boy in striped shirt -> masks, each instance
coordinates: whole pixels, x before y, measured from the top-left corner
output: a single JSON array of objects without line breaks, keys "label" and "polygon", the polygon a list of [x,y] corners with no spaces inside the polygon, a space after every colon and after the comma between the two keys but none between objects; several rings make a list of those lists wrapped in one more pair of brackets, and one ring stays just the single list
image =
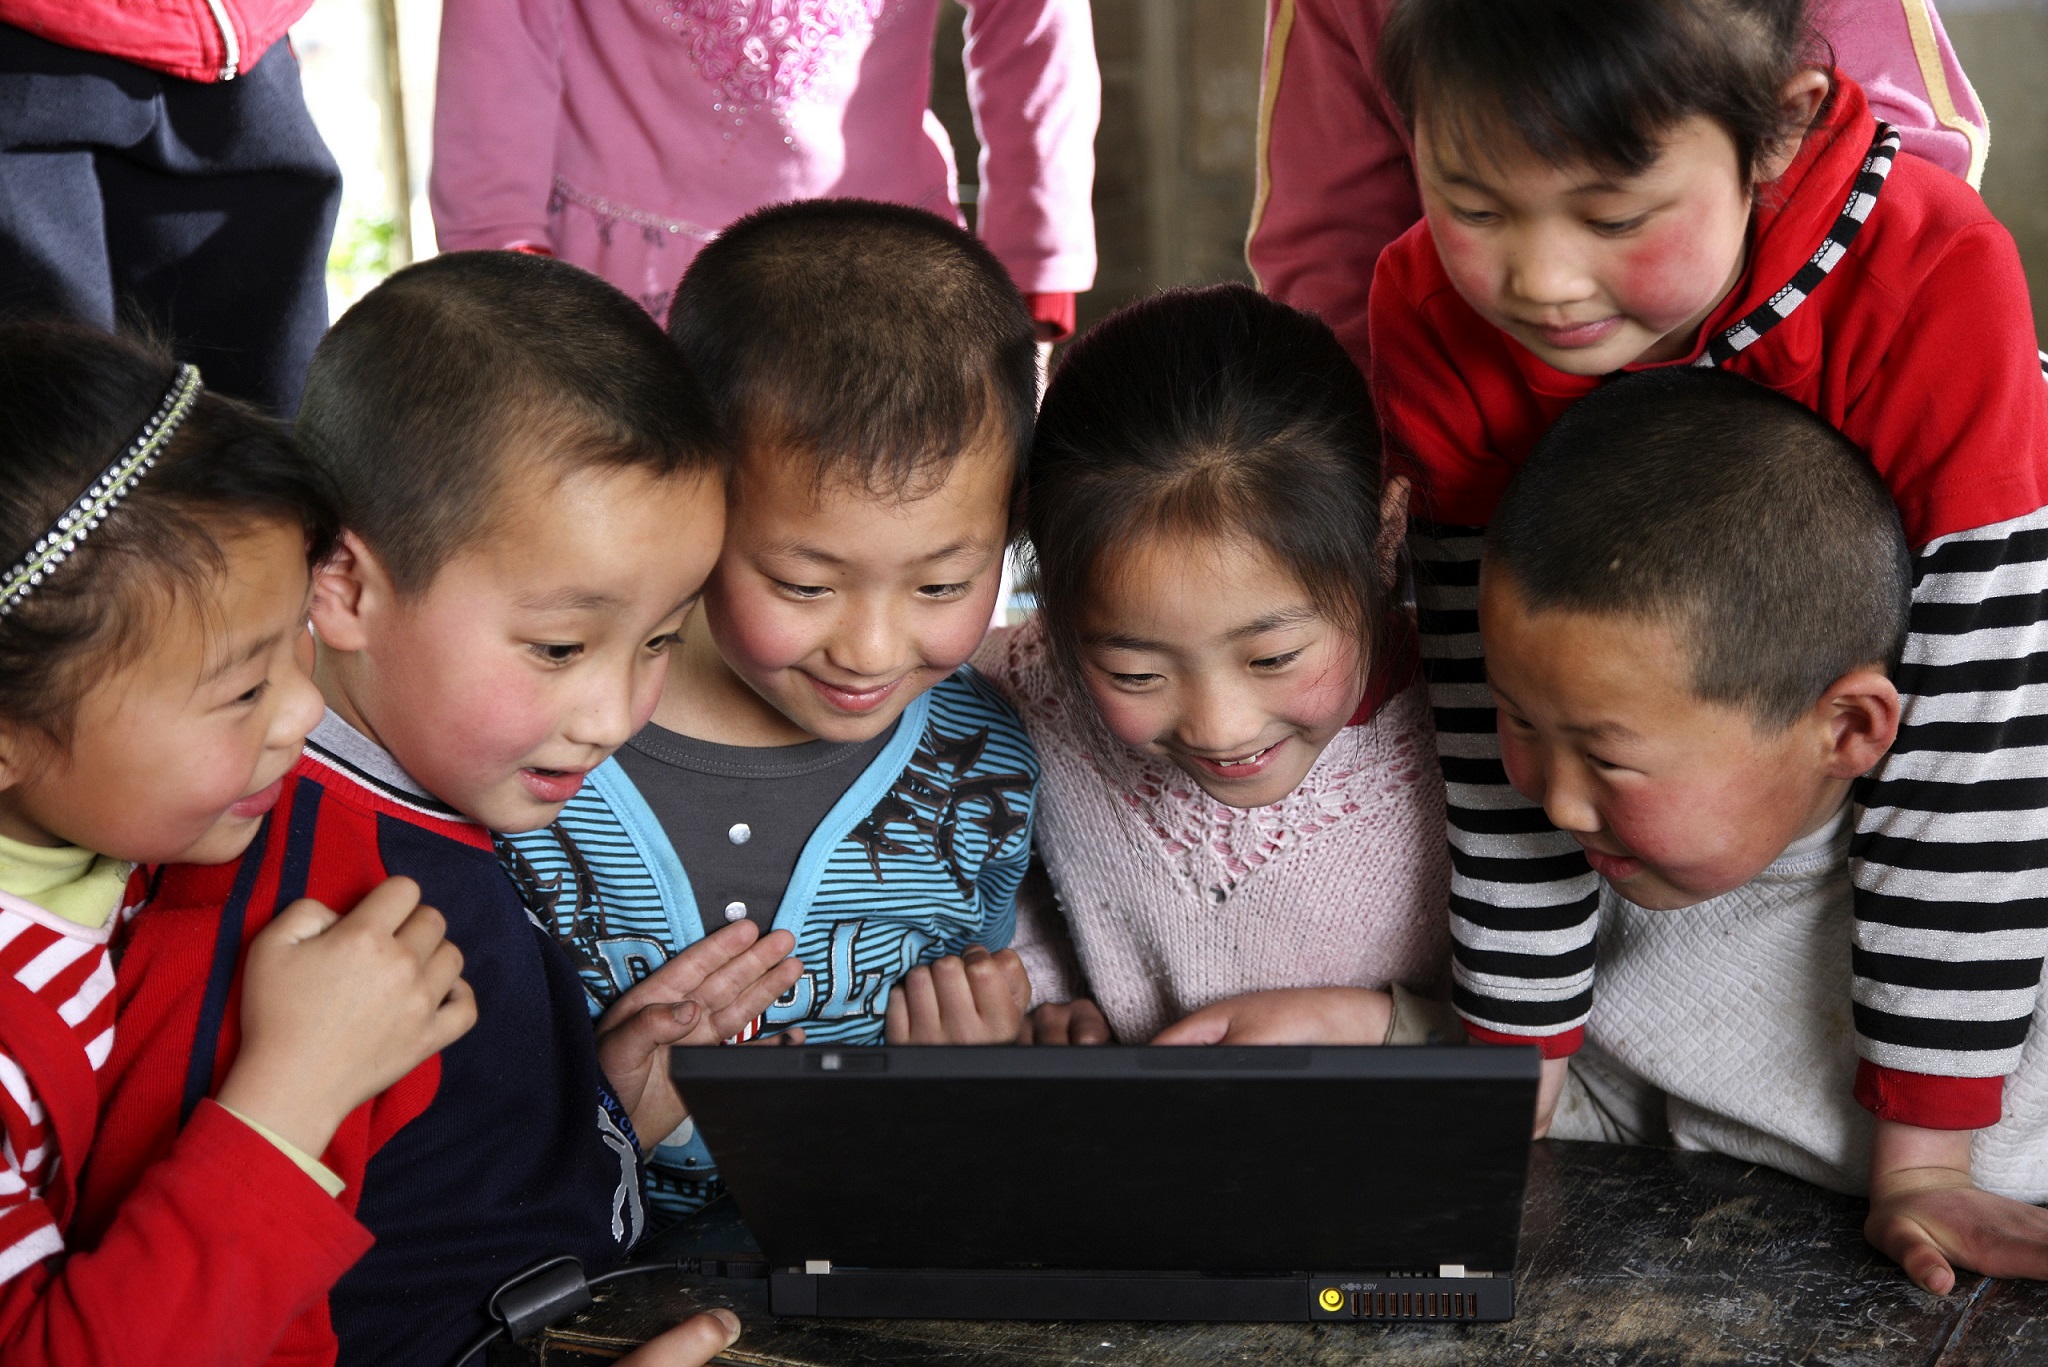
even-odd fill
[{"label": "boy in striped shirt", "polygon": [[[1006,1043],[1018,1035],[1029,986],[1011,940],[1014,897],[1027,865],[1038,765],[1019,717],[966,663],[992,618],[1035,406],[1035,341],[1029,313],[997,262],[971,235],[919,209],[832,199],[765,209],[730,226],[691,263],[670,313],[670,332],[705,383],[737,448],[724,548],[701,605],[684,627],[652,718],[546,828],[513,841],[533,903],[576,959],[596,1011],[685,947],[748,922],[801,959],[802,973],[755,1029],[801,1028],[812,1042]],[[650,1163],[650,1199],[660,1214],[684,1215],[714,1193],[712,1156],[687,1122],[666,1136]]]},{"label": "boy in striped shirt", "polygon": [[1802,405],[1728,373],[1688,368],[1620,379],[1576,404],[1538,444],[1499,506],[1487,537],[1478,612],[1508,778],[1581,848],[1600,880],[1597,949],[1600,984],[1577,1057],[1546,1063],[1546,1123],[1555,1137],[1673,1143],[1767,1164],[1840,1191],[1870,1190],[1869,1238],[1930,1291],[1947,1292],[1957,1264],[1996,1276],[2048,1276],[2048,1212],[2020,1203],[2048,1200],[2048,1004],[2018,1003],[2033,1019],[1997,1123],[1972,1130],[1886,1126],[1855,1103],[1849,843],[1861,781],[1894,743],[1902,707],[1894,673],[1907,636],[1912,571],[1899,517],[1867,458]]}]

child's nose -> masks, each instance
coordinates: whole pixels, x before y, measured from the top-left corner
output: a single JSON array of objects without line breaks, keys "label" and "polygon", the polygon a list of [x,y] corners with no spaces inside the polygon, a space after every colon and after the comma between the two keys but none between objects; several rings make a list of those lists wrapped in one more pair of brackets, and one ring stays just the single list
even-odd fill
[{"label": "child's nose", "polygon": [[635,702],[633,680],[629,673],[621,672],[618,677],[593,678],[580,707],[572,715],[565,735],[571,742],[607,750],[615,749],[630,739],[636,729]]},{"label": "child's nose", "polygon": [[1532,304],[1550,306],[1576,303],[1588,298],[1592,292],[1592,283],[1563,232],[1544,226],[1532,226],[1515,237],[1508,251],[1508,285],[1516,296]]},{"label": "child's nose", "polygon": [[1552,825],[1561,831],[1591,833],[1601,830],[1603,823],[1589,783],[1585,782],[1581,767],[1570,763],[1548,765],[1540,797],[1530,794],[1541,803]]},{"label": "child's nose", "polygon": [[1214,756],[1227,756],[1256,740],[1262,728],[1260,720],[1233,690],[1197,687],[1189,689],[1179,732],[1181,741],[1188,749]]},{"label": "child's nose", "polygon": [[896,615],[880,604],[855,604],[840,617],[827,653],[835,666],[858,676],[874,678],[889,674],[897,667],[902,651],[902,633]]}]

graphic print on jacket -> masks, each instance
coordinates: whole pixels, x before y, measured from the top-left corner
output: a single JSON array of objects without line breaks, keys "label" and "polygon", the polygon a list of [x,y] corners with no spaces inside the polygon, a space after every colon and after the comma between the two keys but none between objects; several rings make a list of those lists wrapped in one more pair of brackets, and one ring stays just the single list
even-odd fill
[{"label": "graphic print on jacket", "polygon": [[[1028,864],[1039,765],[1019,718],[984,679],[965,667],[911,704],[890,741],[813,831],[775,913],[774,928],[790,930],[806,972],[749,1033],[802,1026],[810,1042],[881,1043],[890,989],[910,968],[976,945],[1006,948],[1014,930],[1014,897]],[[705,932],[688,873],[646,803],[615,759],[597,769],[551,827],[500,842],[500,852],[536,919],[550,928],[582,979],[593,1015]],[[669,1218],[692,1211],[715,1193],[710,1156],[687,1122],[658,1148],[650,1165],[650,1205]]]}]

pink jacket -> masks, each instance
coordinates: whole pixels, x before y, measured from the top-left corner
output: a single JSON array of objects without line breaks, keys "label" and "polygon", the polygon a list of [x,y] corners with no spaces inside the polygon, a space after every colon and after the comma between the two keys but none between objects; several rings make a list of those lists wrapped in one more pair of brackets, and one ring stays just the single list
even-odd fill
[{"label": "pink jacket", "polygon": [[306,12],[313,0],[0,0],[0,21],[55,43],[106,55],[187,80],[203,82],[226,81],[253,67],[268,49]]},{"label": "pink jacket", "polygon": [[[851,195],[920,205],[959,221],[951,143],[927,109],[938,0],[445,0],[430,195],[440,246],[445,250],[537,245],[606,277],[659,316],[693,253],[725,224],[762,205],[811,196]],[[982,139],[978,231],[1027,294],[1078,291],[1091,285],[1096,262],[1090,202],[1100,90],[1087,0],[971,0],[966,58],[969,93]]]},{"label": "pink jacket", "polygon": [[[1406,128],[1377,80],[1378,36],[1394,0],[1269,0],[1268,33],[1257,147],[1258,186],[1246,258],[1264,290],[1291,305],[1320,312],[1368,374],[1367,299],[1379,252],[1422,216]],[[1817,0],[1813,17],[1835,54],[1835,66],[1861,84],[1877,117],[1901,129],[1904,148],[1978,185],[1988,141],[1987,120],[1929,0]]]}]

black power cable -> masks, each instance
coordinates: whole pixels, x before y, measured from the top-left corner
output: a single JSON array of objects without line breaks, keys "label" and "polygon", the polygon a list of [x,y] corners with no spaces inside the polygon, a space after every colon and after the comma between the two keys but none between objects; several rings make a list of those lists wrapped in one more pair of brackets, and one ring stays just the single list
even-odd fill
[{"label": "black power cable", "polygon": [[515,1343],[594,1304],[593,1290],[623,1278],[657,1272],[697,1272],[698,1259],[684,1258],[628,1265],[587,1280],[579,1259],[565,1254],[529,1267],[500,1285],[488,1301],[488,1313],[498,1324],[471,1344],[454,1362],[453,1367],[465,1367],[502,1336]]}]

